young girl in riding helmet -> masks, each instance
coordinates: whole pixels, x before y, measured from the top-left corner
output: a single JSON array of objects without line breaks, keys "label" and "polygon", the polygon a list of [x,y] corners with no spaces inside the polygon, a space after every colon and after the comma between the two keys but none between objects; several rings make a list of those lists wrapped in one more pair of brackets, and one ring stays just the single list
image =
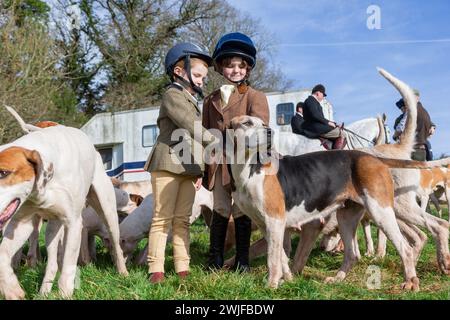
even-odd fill
[{"label": "young girl in riding helmet", "polygon": [[[179,43],[169,50],[165,59],[165,69],[172,82],[164,93],[157,122],[160,133],[144,168],[151,173],[151,178],[154,203],[154,213],[149,234],[148,259],[150,278],[150,283],[161,283],[164,279],[164,263],[166,242],[168,234],[171,228],[173,235],[173,254],[176,274],[181,278],[188,276],[190,259],[189,252],[189,220],[195,195],[195,181],[201,177],[204,170],[203,159],[197,159],[190,151],[188,156],[177,153],[177,146],[192,146],[197,143],[196,148],[201,148],[214,140],[213,136],[202,127],[203,141],[201,135],[198,139],[194,133],[194,122],[201,123],[201,114],[195,94],[202,94],[202,86],[212,60],[208,53],[192,43]],[[181,141],[172,139],[172,134],[179,129],[185,129]]]},{"label": "young girl in riding helmet", "polygon": [[[225,84],[205,98],[203,108],[203,126],[207,129],[216,128],[224,133],[231,120],[237,116],[248,115],[258,117],[267,125],[269,124],[269,108],[265,94],[250,87],[248,79],[256,63],[256,49],[251,39],[242,33],[237,32],[227,34],[221,37],[216,46],[213,55],[215,70],[221,74],[227,80]],[[236,257],[233,270],[249,271],[249,251],[251,228],[251,220],[232,202],[230,182],[230,177],[227,167],[226,156],[224,155],[222,160],[208,165],[203,183],[213,192],[214,204],[213,216],[210,231],[210,247],[208,264],[212,268],[222,268],[224,261],[224,245],[228,222],[231,214],[234,219],[236,244]]]}]

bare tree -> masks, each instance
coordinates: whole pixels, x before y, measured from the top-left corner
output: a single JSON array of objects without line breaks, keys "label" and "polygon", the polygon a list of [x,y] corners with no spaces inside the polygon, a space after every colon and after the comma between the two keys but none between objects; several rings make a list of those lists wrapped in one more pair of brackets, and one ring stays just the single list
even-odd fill
[{"label": "bare tree", "polygon": [[68,97],[72,94],[73,98],[71,108],[83,111],[87,116],[92,116],[97,112],[101,110],[100,101],[102,84],[97,81],[100,70],[103,65],[103,61],[99,57],[99,53],[94,43],[88,39],[81,29],[83,23],[79,7],[70,0],[57,0],[57,4],[54,10],[54,15],[52,18],[55,33],[54,37],[59,50],[61,58],[60,64],[60,70],[64,76],[62,80],[66,83]]},{"label": "bare tree", "polygon": [[[226,1],[220,0],[215,8],[215,19],[200,20],[186,27],[184,32],[180,37],[200,44],[209,50],[212,54],[217,43],[221,36],[230,32],[240,32],[249,36],[254,42],[257,49],[257,63],[254,70],[252,70],[250,81],[254,87],[264,91],[275,91],[284,90],[292,86],[292,82],[285,77],[274,62],[276,53],[274,49],[275,36],[265,29],[259,20],[253,18],[246,13],[242,13],[230,5]],[[208,93],[217,88],[223,83],[223,77],[216,73],[210,72],[208,76],[208,82],[204,92]]]},{"label": "bare tree", "polygon": [[0,27],[0,37],[1,41],[0,50],[0,108],[4,111],[0,112],[0,143],[4,143],[21,134],[17,124],[3,108],[4,104],[13,106],[25,120],[32,123],[41,120],[51,120],[74,125],[80,123],[78,114],[68,114],[58,107],[58,102],[61,98],[61,93],[64,89],[64,85],[59,81],[60,74],[57,68],[57,64],[61,57],[56,49],[53,39],[49,36],[48,30],[45,25],[37,22],[33,19],[25,20],[19,27],[16,23],[14,16],[14,11],[2,11],[2,23]]},{"label": "bare tree", "polygon": [[27,20],[33,20],[36,22],[46,22],[48,19],[48,15],[50,8],[44,1],[40,0],[2,0],[0,3],[0,9],[8,10],[8,12],[12,14],[11,16],[13,20],[12,22],[18,27],[22,26]]},{"label": "bare tree", "polygon": [[107,76],[108,82],[103,101],[111,110],[142,108],[156,101],[159,97],[163,88],[167,82],[162,65],[164,54],[178,35],[181,29],[196,22],[213,18],[217,1],[197,0],[170,1],[157,0],[80,0],[80,7],[87,23],[82,29],[96,45],[102,57]]}]

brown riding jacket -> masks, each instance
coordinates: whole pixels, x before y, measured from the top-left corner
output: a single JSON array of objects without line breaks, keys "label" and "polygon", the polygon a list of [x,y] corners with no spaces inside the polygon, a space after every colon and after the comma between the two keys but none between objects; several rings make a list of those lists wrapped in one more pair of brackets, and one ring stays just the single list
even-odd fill
[{"label": "brown riding jacket", "polygon": [[[237,116],[248,115],[260,118],[266,125],[269,125],[269,108],[266,96],[263,92],[255,90],[249,86],[241,86],[235,89],[229,99],[228,104],[222,109],[222,103],[220,89],[218,89],[205,98],[203,106],[202,119],[203,126],[207,129],[218,129],[224,134],[226,129],[229,128],[232,119]],[[206,171],[204,177],[208,181],[204,181],[204,185],[208,187],[209,190],[213,190],[215,173],[218,167],[217,162],[210,165],[206,165]],[[222,182],[225,188],[230,186],[230,176],[228,172],[224,155],[222,170]]]},{"label": "brown riding jacket", "polygon": [[[202,141],[194,140],[195,123],[202,121],[201,112],[194,97],[190,94],[178,84],[171,84],[163,95],[157,123],[160,132],[144,167],[147,172],[162,171],[167,171],[175,174],[201,177],[204,170],[203,158],[197,157],[203,153],[193,154],[194,148],[203,152],[203,146],[207,146],[209,142],[215,139],[202,127],[203,136],[196,137]],[[190,146],[186,161],[177,153],[177,148],[183,145]],[[172,135],[176,129],[184,129],[182,139],[180,140],[172,140]]]},{"label": "brown riding jacket", "polygon": [[432,124],[430,117],[428,113],[421,103],[422,102],[418,102],[417,105],[417,119],[416,140],[416,146],[424,146],[426,143],[426,141],[430,134],[429,132],[431,128]]}]

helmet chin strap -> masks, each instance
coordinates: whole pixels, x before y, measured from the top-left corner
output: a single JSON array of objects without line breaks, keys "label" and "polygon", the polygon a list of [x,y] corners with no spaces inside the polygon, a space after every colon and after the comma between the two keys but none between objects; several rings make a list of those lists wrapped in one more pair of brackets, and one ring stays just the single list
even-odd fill
[{"label": "helmet chin strap", "polygon": [[188,76],[189,81],[188,81],[182,77],[174,73],[172,74],[173,78],[174,79],[178,80],[178,83],[182,85],[186,90],[190,88],[201,98],[199,99],[203,99],[203,94],[202,89],[193,82],[191,74],[190,60],[190,56],[188,55],[184,58],[185,70]]},{"label": "helmet chin strap", "polygon": [[173,75],[174,79],[176,79],[178,83],[184,87],[186,89],[192,88],[192,87],[191,83],[182,77],[174,73]]},{"label": "helmet chin strap", "polygon": [[[186,55],[184,60],[185,62],[185,69],[187,73],[189,81],[189,85],[194,91],[196,93],[199,95],[200,99],[203,99],[203,93],[202,89],[193,82],[191,74],[190,55]],[[184,78],[183,80],[187,83],[187,82]]]},{"label": "helmet chin strap", "polygon": [[244,79],[237,81],[233,81],[225,78],[228,82],[233,84],[236,85],[237,90],[238,88],[239,93],[243,94],[243,93],[247,92],[248,86],[249,85],[248,80],[248,76],[247,74],[244,78]]}]

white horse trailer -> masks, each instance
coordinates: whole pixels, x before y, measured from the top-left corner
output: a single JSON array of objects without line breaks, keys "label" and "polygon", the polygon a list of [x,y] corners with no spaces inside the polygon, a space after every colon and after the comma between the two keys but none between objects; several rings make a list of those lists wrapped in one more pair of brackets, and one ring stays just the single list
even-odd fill
[{"label": "white horse trailer", "polygon": [[[149,179],[149,174],[143,170],[144,165],[159,132],[157,125],[157,120],[159,112],[159,107],[148,108],[110,113],[99,113],[92,118],[81,128],[90,138],[101,155],[108,175],[126,181],[137,181]],[[295,107],[298,102],[303,102],[310,94],[311,90],[298,90],[296,91],[266,93],[270,110],[270,127],[277,131],[291,131],[290,122],[295,113]],[[328,120],[333,120],[333,114],[332,105],[325,99],[322,104],[324,115]]]}]

